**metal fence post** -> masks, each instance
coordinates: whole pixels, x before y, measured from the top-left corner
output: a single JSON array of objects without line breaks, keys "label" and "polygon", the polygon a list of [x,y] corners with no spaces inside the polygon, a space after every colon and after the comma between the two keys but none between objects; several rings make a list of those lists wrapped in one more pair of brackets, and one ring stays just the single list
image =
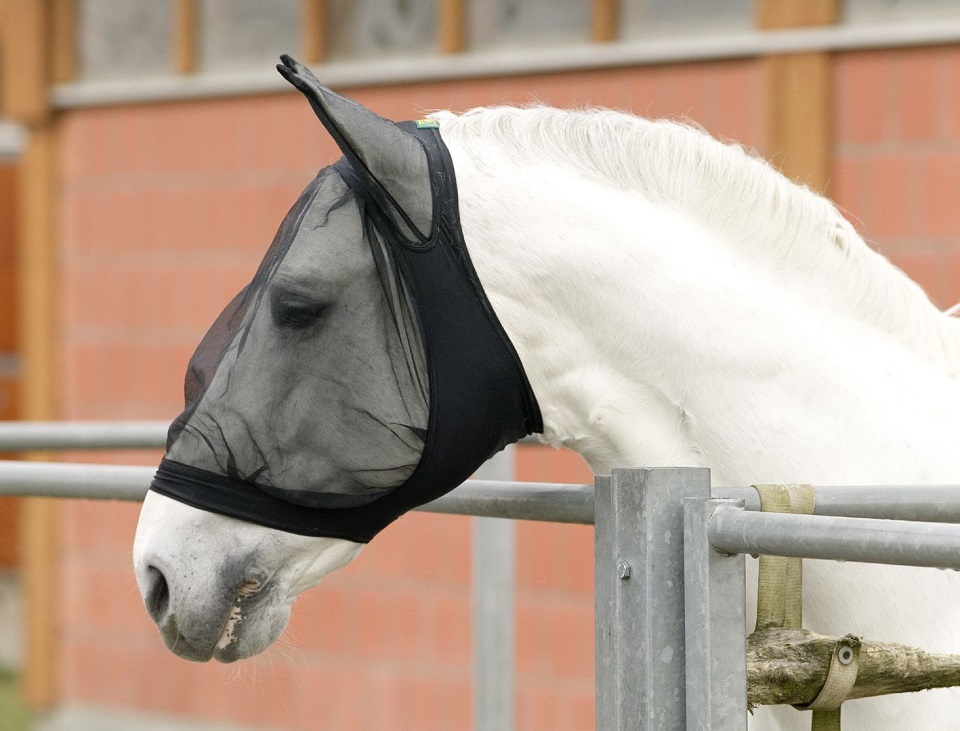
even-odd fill
[{"label": "metal fence post", "polygon": [[742,507],[742,500],[688,498],[684,502],[685,521],[684,534],[686,652],[686,691],[687,731],[745,731],[747,723],[746,630],[745,623],[745,557],[741,555],[724,555],[713,549],[708,539],[708,524],[715,510],[722,505]]},{"label": "metal fence post", "polygon": [[614,470],[611,477],[598,477],[595,494],[595,632],[596,654],[596,728],[600,731],[680,731],[685,728],[685,676],[683,566],[683,497],[709,497],[709,470],[701,468],[661,468],[637,470]]},{"label": "metal fence post", "polygon": [[[514,657],[515,635],[514,600],[515,588],[515,522],[507,519],[475,517],[473,521],[473,580],[474,700],[474,731],[511,731],[514,727]],[[509,446],[479,468],[474,477],[478,479],[509,481],[514,479],[514,447]]]}]

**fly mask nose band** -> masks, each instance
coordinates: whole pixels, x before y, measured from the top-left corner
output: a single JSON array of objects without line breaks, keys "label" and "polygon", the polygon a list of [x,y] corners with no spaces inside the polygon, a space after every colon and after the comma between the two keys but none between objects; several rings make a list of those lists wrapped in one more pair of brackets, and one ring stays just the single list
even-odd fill
[{"label": "fly mask nose band", "polygon": [[[426,434],[420,459],[409,478],[397,487],[356,496],[324,491],[322,485],[312,487],[310,505],[285,499],[276,486],[259,484],[255,476],[240,477],[232,470],[212,471],[169,458],[170,451],[189,423],[196,405],[190,403],[172,427],[167,456],[161,463],[150,489],[191,506],[296,534],[333,537],[365,543],[402,514],[445,494],[464,481],[491,455],[530,433],[542,432],[542,419],[537,402],[517,354],[487,298],[473,266],[461,231],[456,181],[452,161],[434,121],[395,124],[376,118],[412,139],[425,154],[427,179],[423,195],[430,200],[429,236],[424,233],[424,221],[408,216],[393,194],[372,173],[351,140],[323,102],[354,104],[320,86],[305,68],[285,57],[282,72],[305,94],[346,155],[333,167],[364,207],[367,223],[376,231],[380,242],[369,240],[382,279],[386,282],[384,267],[391,266],[398,272],[406,289],[420,333],[428,380],[429,408]],[[378,249],[391,260],[386,263]]]}]

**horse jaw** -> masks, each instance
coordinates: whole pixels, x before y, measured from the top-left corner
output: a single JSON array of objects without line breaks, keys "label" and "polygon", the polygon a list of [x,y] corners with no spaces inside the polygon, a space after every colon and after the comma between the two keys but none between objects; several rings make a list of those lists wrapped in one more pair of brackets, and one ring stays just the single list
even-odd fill
[{"label": "horse jaw", "polygon": [[[231,662],[261,653],[281,635],[287,624],[294,599],[302,591],[313,586],[336,569],[346,566],[359,554],[363,544],[341,539],[296,535],[200,510],[150,491],[142,506],[134,544],[134,566],[140,593],[169,650],[188,660]],[[166,576],[179,578],[168,583]]]}]

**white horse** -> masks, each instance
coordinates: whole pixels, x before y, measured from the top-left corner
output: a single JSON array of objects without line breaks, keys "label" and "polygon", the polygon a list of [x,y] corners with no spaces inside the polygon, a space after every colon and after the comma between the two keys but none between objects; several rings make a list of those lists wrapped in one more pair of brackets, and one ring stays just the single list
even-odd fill
[{"label": "white horse", "polygon": [[[578,451],[598,475],[620,466],[705,466],[717,485],[794,482],[818,484],[951,484],[960,481],[960,323],[938,311],[915,284],[867,245],[830,202],[788,181],[765,163],[736,146],[721,144],[693,127],[606,111],[489,108],[433,115],[456,168],[463,233],[484,289],[522,361],[542,411],[545,443]],[[207,512],[152,492],[143,507],[135,545],[136,576],[157,623],[178,618],[171,647],[203,623],[214,624],[216,645],[206,653],[227,660],[258,653],[281,634],[295,596],[356,557],[362,545],[345,539],[296,535]],[[935,570],[807,561],[804,586],[804,625],[815,631],[902,642],[936,652],[960,653],[960,574]],[[960,692],[941,689],[923,694],[853,701],[844,706],[844,731],[959,728]],[[752,729],[807,729],[809,716],[787,708],[761,708],[751,720]],[[259,603],[243,608],[235,601],[237,576],[245,577],[239,595],[263,592]],[[241,564],[255,555],[255,571]]]}]

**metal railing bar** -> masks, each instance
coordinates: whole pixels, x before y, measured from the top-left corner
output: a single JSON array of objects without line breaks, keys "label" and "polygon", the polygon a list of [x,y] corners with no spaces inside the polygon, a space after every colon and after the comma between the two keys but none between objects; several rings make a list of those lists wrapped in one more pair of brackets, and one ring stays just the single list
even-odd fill
[{"label": "metal railing bar", "polygon": [[[0,421],[0,452],[75,450],[164,449],[170,422],[162,420],[92,421]],[[519,440],[523,444],[540,444],[539,438],[532,435]],[[3,364],[0,357],[0,371]]]},{"label": "metal railing bar", "polygon": [[[931,486],[866,486],[816,487],[816,505],[813,515],[953,523],[960,523],[960,485],[935,485]],[[715,498],[743,500],[747,510],[760,511],[759,495],[754,488],[713,488],[711,495]]]},{"label": "metal railing bar", "polygon": [[72,498],[86,499],[138,501],[142,500],[156,471],[154,467],[68,463],[55,463],[0,460],[0,494],[18,496]]},{"label": "metal railing bar", "polygon": [[551,483],[519,482],[501,482],[481,480],[470,480],[439,499],[415,509],[435,513],[447,513],[548,522],[593,524],[593,513],[594,487],[590,485],[574,485]]},{"label": "metal railing bar", "polygon": [[[470,480],[446,495],[417,509],[428,512],[542,521],[591,524],[593,520],[593,486],[527,482],[503,482],[483,480]],[[0,495],[139,501],[146,495],[156,467],[69,463],[55,463],[0,460]]]},{"label": "metal railing bar", "polygon": [[[944,486],[824,486],[816,487],[817,501],[815,515],[953,523],[960,523],[960,485]],[[157,420],[151,421],[0,422],[0,452],[75,450],[152,449],[164,447],[169,422]],[[512,509],[526,511],[521,519],[548,520],[529,516],[544,506],[522,506],[543,499],[549,502],[552,488],[548,483],[533,483],[541,486],[541,492],[531,502],[531,491],[525,489],[518,495],[503,487],[490,492],[490,500],[499,501],[500,506],[486,505],[486,498],[471,499],[469,505],[462,494],[440,502],[429,508],[433,512],[453,512],[499,518],[509,502]],[[568,486],[561,485],[565,496],[557,506],[557,522],[592,523],[592,486],[581,486],[590,496],[570,497]],[[753,488],[712,488],[713,498],[744,499],[746,510],[759,511],[759,497]],[[535,443],[535,439],[527,438],[523,443]],[[66,495],[70,489],[58,487]]]},{"label": "metal railing bar", "polygon": [[708,525],[708,537],[715,550],[729,554],[776,555],[820,559],[943,568],[960,570],[960,525],[942,523],[756,512],[724,506],[716,509]]},{"label": "metal railing bar", "polygon": [[148,421],[0,421],[0,452],[44,451],[49,450],[86,450],[145,449],[164,448],[170,422],[157,420]]}]

